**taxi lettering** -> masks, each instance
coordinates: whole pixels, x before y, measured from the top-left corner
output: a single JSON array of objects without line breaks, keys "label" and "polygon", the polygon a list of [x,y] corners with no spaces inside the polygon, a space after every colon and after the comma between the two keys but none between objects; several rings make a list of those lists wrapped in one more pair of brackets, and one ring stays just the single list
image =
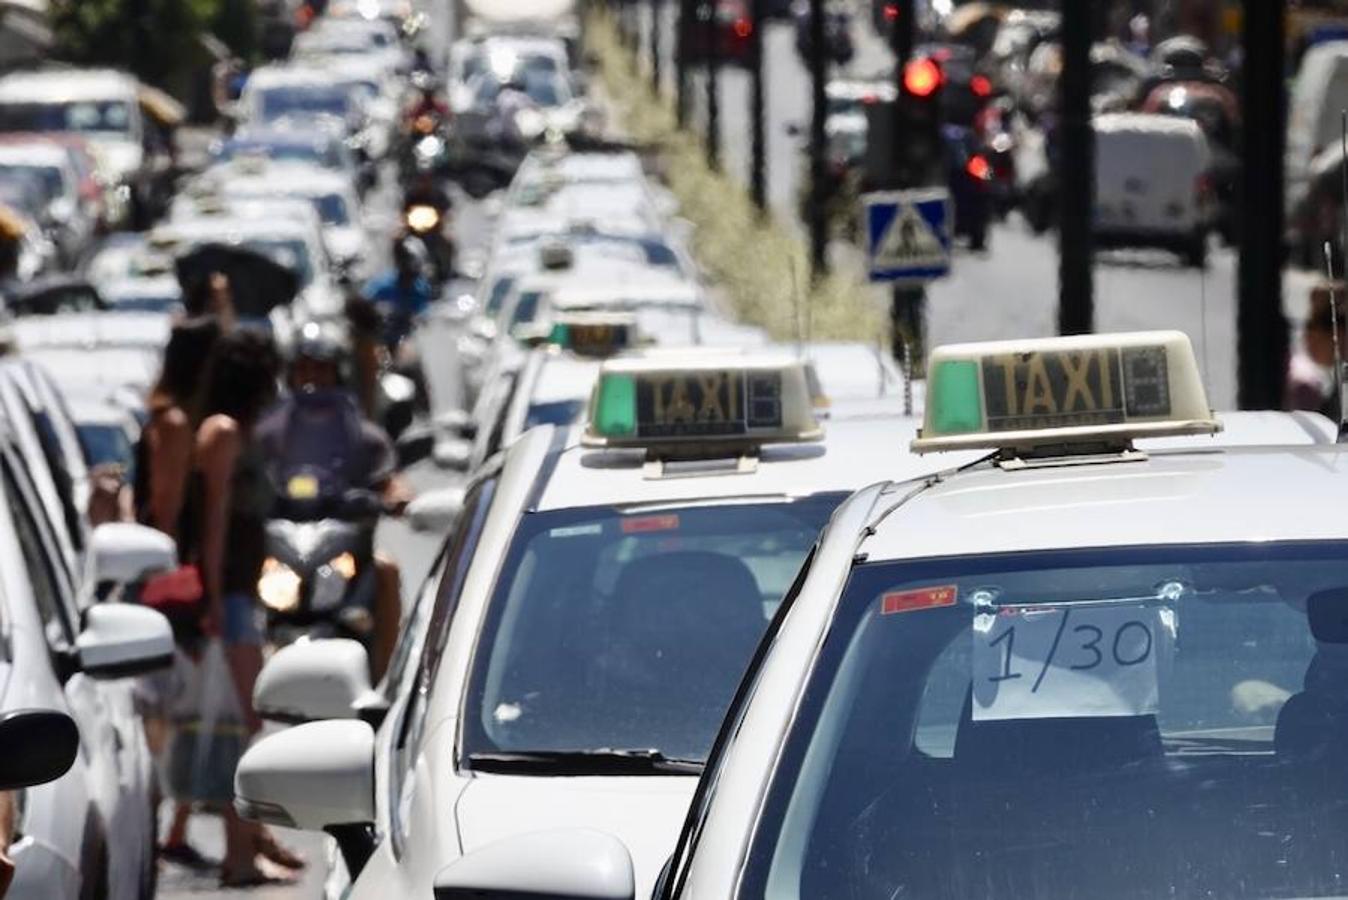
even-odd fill
[{"label": "taxi lettering", "polygon": [[639,434],[658,436],[743,433],[745,426],[741,405],[742,383],[740,372],[714,371],[653,376],[640,379],[638,385],[638,416]]},{"label": "taxi lettering", "polygon": [[1092,350],[1006,354],[983,360],[983,376],[989,428],[997,430],[1016,430],[1069,425],[1110,424],[1123,421],[1125,415],[1119,383],[1119,355],[1116,349],[1107,348]]}]

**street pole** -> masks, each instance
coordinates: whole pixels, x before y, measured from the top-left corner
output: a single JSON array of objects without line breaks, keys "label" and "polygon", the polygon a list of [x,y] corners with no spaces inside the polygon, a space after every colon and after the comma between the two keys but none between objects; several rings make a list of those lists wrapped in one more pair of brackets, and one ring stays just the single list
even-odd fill
[{"label": "street pole", "polygon": [[691,26],[689,15],[694,0],[674,0],[678,3],[675,30],[675,56],[676,96],[675,101],[677,126],[682,129],[687,125],[689,104],[688,49],[689,30]]},{"label": "street pole", "polygon": [[720,143],[719,86],[719,74],[721,59],[720,34],[716,0],[698,0],[704,5],[707,12],[703,33],[705,37],[706,65],[706,98],[707,110],[706,133],[706,153],[708,166],[714,171],[719,171],[721,162]]},{"label": "street pole", "polygon": [[1274,409],[1282,407],[1289,338],[1288,324],[1282,311],[1281,270],[1284,235],[1283,179],[1284,129],[1284,0],[1261,0],[1243,3],[1242,37],[1244,54],[1243,100],[1243,159],[1240,196],[1237,330],[1238,406],[1243,409]]},{"label": "street pole", "polygon": [[[894,156],[894,170],[898,188],[920,187],[927,174],[911,170],[904,152],[905,130],[909,120],[905,113],[905,106],[914,102],[906,87],[905,74],[907,64],[911,61],[916,40],[916,5],[914,0],[901,0],[897,4],[898,13],[891,27],[891,50],[895,60],[896,101],[893,105],[894,123],[892,127],[891,150]],[[904,361],[909,382],[920,367],[925,354],[925,312],[926,296],[924,287],[896,283],[893,290],[891,313],[894,358]]]},{"label": "street pole", "polygon": [[1061,22],[1063,65],[1059,83],[1061,165],[1056,168],[1059,174],[1060,246],[1058,332],[1065,335],[1091,333],[1093,329],[1093,221],[1095,159],[1094,136],[1091,121],[1091,74],[1090,53],[1093,35],[1094,0],[1072,0],[1061,5]]},{"label": "street pole", "polygon": [[764,0],[752,0],[752,29],[750,37],[751,98],[752,156],[750,179],[751,199],[760,213],[767,210],[766,167],[766,125],[763,40]]},{"label": "street pole", "polygon": [[808,23],[811,48],[809,63],[812,88],[812,113],[809,144],[810,193],[809,222],[810,253],[812,276],[816,281],[827,275],[827,225],[825,171],[826,133],[826,82],[827,72],[825,50],[825,0],[810,0],[809,19]]},{"label": "street pole", "polygon": [[650,0],[651,21],[649,35],[651,66],[652,92],[658,99],[662,92],[662,72],[661,49],[662,27],[661,14],[663,6],[662,0]]}]

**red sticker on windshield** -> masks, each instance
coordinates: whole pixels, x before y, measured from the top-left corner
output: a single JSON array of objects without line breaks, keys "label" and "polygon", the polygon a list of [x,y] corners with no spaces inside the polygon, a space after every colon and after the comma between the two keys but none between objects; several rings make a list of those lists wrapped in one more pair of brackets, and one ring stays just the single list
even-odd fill
[{"label": "red sticker on windshield", "polygon": [[889,593],[882,595],[880,614],[887,615],[955,605],[957,596],[957,586],[949,585]]},{"label": "red sticker on windshield", "polygon": [[675,514],[662,515],[632,518],[622,520],[622,531],[626,534],[635,534],[677,530],[679,526],[679,516]]}]

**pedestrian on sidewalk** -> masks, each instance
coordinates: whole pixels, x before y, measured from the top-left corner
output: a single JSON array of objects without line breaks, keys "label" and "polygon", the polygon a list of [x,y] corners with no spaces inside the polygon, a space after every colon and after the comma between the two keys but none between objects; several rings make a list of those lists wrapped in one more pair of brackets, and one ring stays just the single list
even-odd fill
[{"label": "pedestrian on sidewalk", "polygon": [[1344,298],[1345,284],[1341,281],[1322,281],[1311,289],[1309,314],[1303,330],[1302,340],[1289,359],[1284,405],[1287,410],[1304,410],[1321,412],[1336,422],[1340,419],[1338,377],[1334,370],[1335,358],[1335,323],[1337,319],[1339,349],[1341,354],[1348,356],[1348,348]]},{"label": "pedestrian on sidewalk", "polygon": [[[260,624],[256,587],[265,555],[265,524],[273,499],[261,458],[253,445],[252,429],[275,396],[281,362],[271,337],[254,329],[236,328],[220,338],[203,390],[202,418],[196,434],[189,502],[199,504],[201,529],[200,562],[205,601],[204,631],[222,641],[229,679],[234,689],[233,704],[245,737],[256,735],[262,725],[252,706],[253,687],[262,664],[263,631]],[[222,887],[246,887],[293,882],[290,870],[304,867],[304,860],[278,843],[263,826],[239,819],[232,806],[232,773],[245,742],[221,741],[223,752],[209,754],[211,768],[229,772],[230,778],[215,787],[222,796],[226,838],[226,855],[221,867]],[[259,857],[284,869],[275,875],[259,866]]]},{"label": "pedestrian on sidewalk", "polygon": [[[136,520],[171,536],[178,546],[179,569],[149,582],[142,592],[141,601],[166,615],[173,629],[177,651],[173,669],[144,678],[137,689],[151,752],[163,767],[168,744],[170,704],[190,659],[199,658],[203,637],[200,626],[204,598],[197,560],[196,528],[185,502],[192,470],[196,430],[200,423],[200,401],[205,372],[222,331],[214,317],[197,317],[174,325],[164,352],[161,372],[147,404],[149,417],[136,448],[134,503]],[[208,860],[188,842],[187,829],[192,803],[181,799],[175,806],[171,824],[160,850],[161,858],[198,871],[213,869],[218,863]]]}]

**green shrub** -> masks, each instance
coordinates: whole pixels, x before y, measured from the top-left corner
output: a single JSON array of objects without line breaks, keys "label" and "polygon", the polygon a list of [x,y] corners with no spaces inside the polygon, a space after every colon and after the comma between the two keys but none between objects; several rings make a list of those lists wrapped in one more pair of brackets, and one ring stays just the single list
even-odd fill
[{"label": "green shrub", "polygon": [[669,98],[653,98],[646,80],[633,77],[629,56],[619,44],[612,22],[599,12],[587,23],[587,38],[599,61],[602,82],[625,131],[634,142],[658,149],[661,174],[679,201],[682,215],[695,224],[693,253],[702,267],[724,288],[735,313],[743,321],[766,328],[777,339],[791,340],[804,333],[813,338],[874,340],[885,332],[885,319],[868,286],[856,278],[836,273],[812,285],[806,248],[770,215],[759,215],[745,189],[725,174],[708,168],[699,135],[678,128]]}]

